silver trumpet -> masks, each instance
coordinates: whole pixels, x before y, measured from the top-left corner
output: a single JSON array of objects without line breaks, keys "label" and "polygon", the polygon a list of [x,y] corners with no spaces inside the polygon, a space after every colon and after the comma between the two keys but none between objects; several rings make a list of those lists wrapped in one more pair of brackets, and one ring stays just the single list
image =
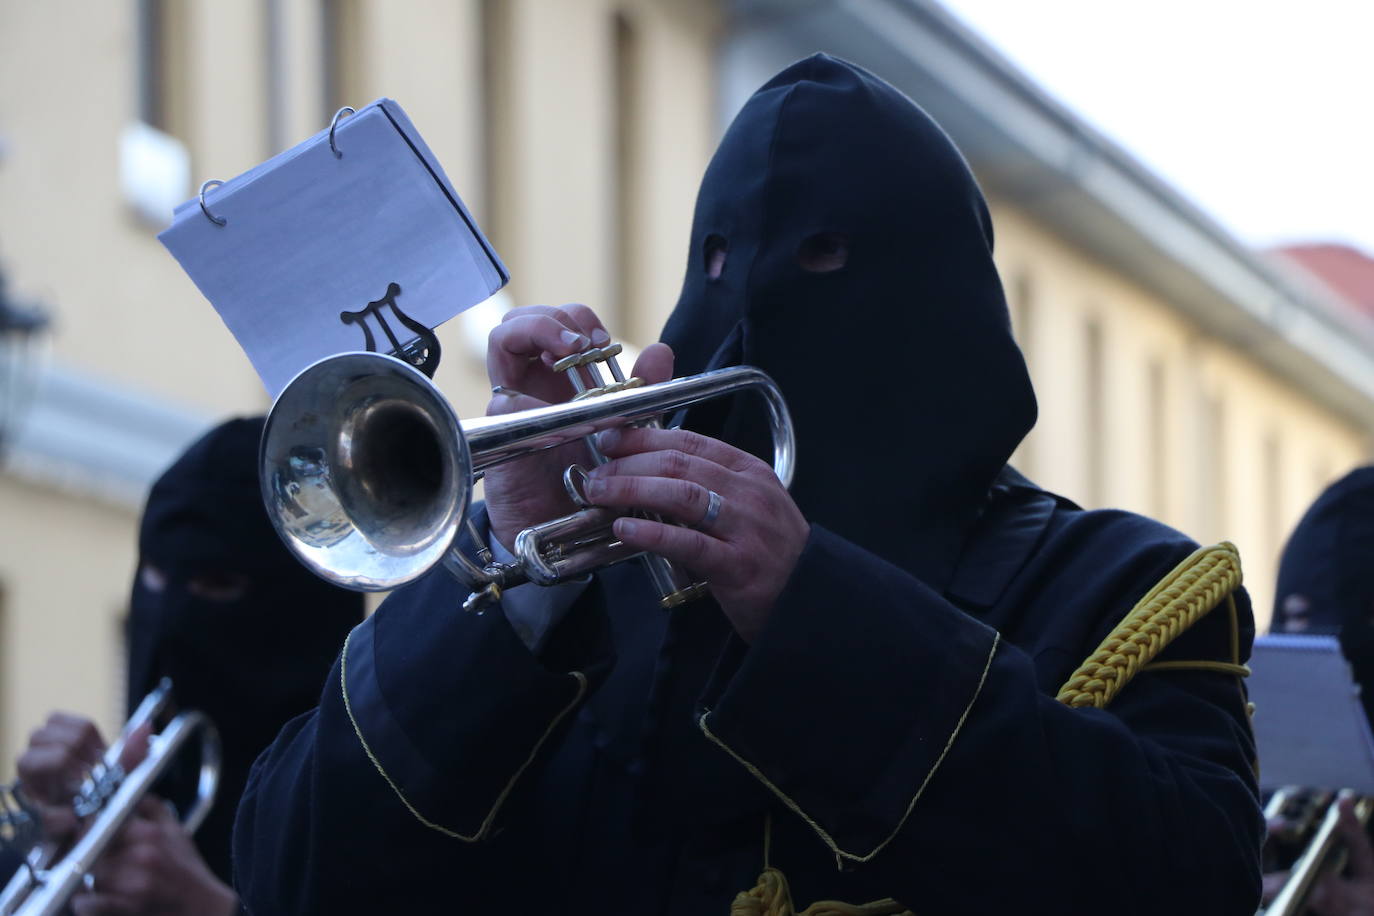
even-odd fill
[{"label": "silver trumpet", "polygon": [[[515,545],[516,563],[499,564],[478,537],[475,558],[455,549],[456,538],[466,519],[475,484],[487,468],[580,439],[586,440],[595,461],[605,461],[596,448],[595,433],[613,427],[657,424],[660,417],[705,400],[746,391],[759,393],[767,407],[774,452],[772,468],[785,486],[792,479],[795,445],[790,417],[776,384],[763,371],[742,365],[651,385],[624,376],[615,360],[621,346],[614,344],[561,359],[553,368],[566,372],[576,395],[571,402],[499,416],[460,421],[448,402],[424,374],[399,359],[376,353],[351,353],[326,358],[301,371],[279,395],[266,420],[260,455],[260,477],[269,517],[287,545],[308,568],[334,584],[360,591],[385,591],[417,578],[439,563],[472,590],[464,609],[479,611],[499,599],[502,590],[528,581],[548,586],[639,555],[614,537],[610,526],[621,513],[589,504],[581,493],[582,468],[571,466],[563,482],[579,511],[521,531]],[[665,607],[698,597],[706,588],[662,558],[643,555]]]},{"label": "silver trumpet", "polygon": [[1289,869],[1289,876],[1281,889],[1269,904],[1258,911],[1259,916],[1297,916],[1308,911],[1308,901],[1319,879],[1326,874],[1339,874],[1345,866],[1347,852],[1338,830],[1339,813],[1338,804],[1344,798],[1354,798],[1354,817],[1362,825],[1367,823],[1374,812],[1374,798],[1359,795],[1352,790],[1344,789],[1334,793],[1291,787],[1276,790],[1265,809],[1266,822],[1285,815],[1294,807],[1299,815],[1295,825],[1300,838],[1305,841],[1302,851]]},{"label": "silver trumpet", "polygon": [[170,703],[171,681],[164,678],[156,689],[145,698],[83,784],[72,805],[85,822],[79,838],[60,859],[51,844],[43,841],[37,815],[17,801],[13,806],[7,804],[3,812],[6,840],[10,845],[22,840],[29,848],[22,865],[0,894],[0,916],[55,916],[66,911],[69,900],[83,886],[89,887],[91,868],[185,744],[198,734],[201,742],[200,765],[196,799],[181,823],[188,834],[194,832],[208,815],[218,785],[221,759],[219,734],[201,712],[185,712],[176,716],[161,732],[150,736],[147,757],[126,774],[118,761],[131,735],[140,727],[154,721]]}]

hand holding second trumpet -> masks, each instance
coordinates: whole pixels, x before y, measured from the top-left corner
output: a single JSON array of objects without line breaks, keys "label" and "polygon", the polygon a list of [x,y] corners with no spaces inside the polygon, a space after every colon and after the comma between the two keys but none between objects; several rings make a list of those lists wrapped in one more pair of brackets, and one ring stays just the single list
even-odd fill
[{"label": "hand holding second trumpet", "polygon": [[[720,441],[684,430],[629,428],[601,433],[600,448],[612,461],[590,473],[586,496],[595,504],[615,508],[649,510],[681,524],[674,525],[634,518],[616,520],[614,533],[628,545],[666,557],[704,579],[741,638],[751,643],[761,632],[809,537],[810,526],[769,465],[752,455]],[[713,515],[711,493],[717,497]]]},{"label": "hand holding second trumpet", "polygon": [[1308,902],[1309,910],[1319,916],[1374,916],[1374,849],[1364,825],[1354,815],[1354,800],[1347,798],[1339,801],[1339,818],[1337,829],[1346,846],[1349,865],[1343,874],[1326,874],[1320,878]]},{"label": "hand holding second trumpet", "polygon": [[[78,916],[124,916],[232,914],[237,912],[238,898],[210,870],[164,801],[146,796],[92,869],[93,888],[78,892],[71,900],[71,911]],[[29,745],[16,766],[27,797],[36,802],[47,838],[58,841],[74,840],[86,826],[73,811],[72,800],[85,776],[102,758],[106,745],[97,728],[88,718],[56,711],[31,736]],[[127,774],[147,756],[151,727],[146,724],[134,730],[122,748],[119,763]]]},{"label": "hand holding second trumpet", "polygon": [[61,842],[74,837],[80,825],[72,804],[85,776],[100,762],[106,746],[96,726],[89,719],[63,712],[53,712],[44,724],[31,733],[28,746],[17,762],[16,768],[25,797],[36,807],[46,838]]},{"label": "hand holding second trumpet", "polygon": [[74,916],[217,916],[231,916],[238,911],[238,897],[211,872],[168,805],[157,798],[145,797],[113,842],[92,868],[92,888],[74,895],[70,904]]}]

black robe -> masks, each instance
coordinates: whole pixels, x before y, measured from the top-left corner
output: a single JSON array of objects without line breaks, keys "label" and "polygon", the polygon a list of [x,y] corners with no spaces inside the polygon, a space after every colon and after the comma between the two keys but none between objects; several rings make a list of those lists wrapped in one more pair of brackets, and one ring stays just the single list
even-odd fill
[{"label": "black robe", "polygon": [[[725,913],[735,892],[751,887],[763,864],[764,814],[772,812],[771,862],[788,874],[798,906],[823,898],[860,902],[891,895],[919,913],[1084,912],[1110,899],[1115,913],[1252,913],[1257,902],[1260,823],[1244,697],[1234,677],[1203,672],[1141,673],[1106,710],[1067,708],[1052,696],[1084,656],[1151,586],[1195,547],[1185,537],[1136,515],[1081,511],[1006,474],[945,595],[818,526],[764,636],[748,650],[729,637],[723,619],[697,606],[659,613],[633,566],[607,572],[556,633],[556,649],[536,660],[499,612],[471,618],[457,611],[463,591],[440,574],[428,577],[354,631],[346,655],[349,713],[337,665],[317,710],[292,722],[256,766],[237,821],[236,875],[252,913],[434,912]],[[1207,617],[1166,651],[1165,658],[1227,658],[1228,621],[1218,613]],[[833,847],[869,861],[836,860]]]},{"label": "black robe", "polygon": [[[1024,480],[1004,463],[1034,420],[1035,404],[992,259],[988,213],[966,164],[936,125],[900,93],[854,66],[819,55],[781,72],[745,105],[715,155],[699,194],[683,296],[664,333],[683,373],[745,361],[777,378],[797,423],[798,471],[792,494],[812,526],[808,543],[758,639],[746,647],[711,600],[663,613],[634,564],[599,572],[536,658],[499,611],[463,616],[463,590],[437,572],[395,594],[353,634],[314,711],[292,722],[256,764],[235,825],[235,875],[253,913],[439,912],[724,913],[769,861],[788,876],[798,909],[820,898],[859,903],[892,896],[917,913],[1253,913],[1258,900],[1261,824],[1243,687],[1228,673],[1170,670],[1141,673],[1106,710],[1068,708],[1054,699],[1057,688],[1147,591],[1197,546],[1174,530],[1127,512],[1085,512]],[[694,409],[691,427],[766,454],[757,408],[744,402]],[[1168,659],[1232,661],[1230,617],[1209,615],[1165,651]],[[1242,652],[1253,634],[1247,599],[1238,593]],[[720,276],[706,269],[725,248]]]}]

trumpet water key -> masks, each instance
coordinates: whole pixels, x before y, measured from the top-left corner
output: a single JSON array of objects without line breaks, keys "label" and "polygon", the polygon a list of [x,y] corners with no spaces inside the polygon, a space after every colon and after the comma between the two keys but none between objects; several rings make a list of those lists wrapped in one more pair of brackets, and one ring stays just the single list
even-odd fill
[{"label": "trumpet water key", "polygon": [[[285,543],[307,567],[331,582],[360,591],[387,590],[413,580],[440,564],[472,590],[464,608],[477,611],[498,600],[503,589],[526,582],[549,586],[640,554],[615,538],[610,527],[620,513],[587,504],[579,485],[579,469],[569,468],[563,479],[579,511],[524,529],[515,540],[516,563],[499,564],[479,540],[475,558],[466,556],[454,546],[460,529],[466,523],[474,485],[487,468],[581,439],[587,441],[594,461],[603,461],[592,438],[600,430],[650,422],[705,400],[745,392],[757,393],[766,404],[774,450],[773,469],[785,486],[791,483],[796,445],[789,415],[776,384],[761,370],[743,365],[650,385],[624,376],[615,360],[618,344],[564,358],[554,368],[566,372],[575,392],[573,401],[499,416],[459,421],[451,406],[424,374],[390,355],[354,352],[326,358],[303,370],[279,395],[267,418],[260,455],[261,482],[269,516]],[[699,596],[705,588],[662,558],[645,559],[665,607]],[[599,372],[603,364],[612,375],[609,381]]]}]

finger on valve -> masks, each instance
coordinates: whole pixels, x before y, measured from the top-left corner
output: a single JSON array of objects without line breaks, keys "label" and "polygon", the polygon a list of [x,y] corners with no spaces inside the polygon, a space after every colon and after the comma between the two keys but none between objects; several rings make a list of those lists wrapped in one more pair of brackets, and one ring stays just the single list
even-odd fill
[{"label": "finger on valve", "polygon": [[543,306],[530,306],[511,310],[489,334],[487,362],[488,376],[493,386],[505,386],[549,402],[565,401],[571,393],[567,381],[551,369],[558,359],[610,342],[610,337],[593,312],[585,306],[565,306],[557,309]]},{"label": "finger on valve", "polygon": [[51,839],[64,840],[72,836],[80,826],[80,820],[73,807],[73,801],[86,777],[101,761],[105,746],[98,730],[91,721],[82,717],[60,712],[53,713],[43,725],[31,734],[29,745],[16,764],[22,798],[35,809],[45,835]]},{"label": "finger on valve", "polygon": [[47,803],[69,800],[71,791],[76,787],[89,769],[100,762],[106,745],[91,720],[61,712],[53,713],[43,725],[31,734],[28,747],[17,763],[18,773],[31,799]]}]

